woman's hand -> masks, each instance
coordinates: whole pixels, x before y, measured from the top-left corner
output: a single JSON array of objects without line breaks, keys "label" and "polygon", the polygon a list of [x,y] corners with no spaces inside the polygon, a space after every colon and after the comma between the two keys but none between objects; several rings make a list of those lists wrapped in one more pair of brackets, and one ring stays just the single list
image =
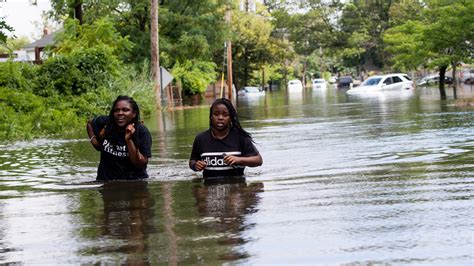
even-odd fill
[{"label": "woman's hand", "polygon": [[134,141],[133,143],[132,137],[136,130],[135,125],[134,123],[127,125],[126,129],[125,130],[125,140],[131,163],[136,167],[142,169],[146,168],[146,167],[148,163],[148,158],[144,156],[143,156],[138,147],[136,147]]},{"label": "woman's hand", "polygon": [[225,155],[224,153],[224,158],[223,158],[225,163],[228,165],[237,165],[241,164],[240,161],[241,161],[240,158],[242,157],[239,157],[231,155]]},{"label": "woman's hand", "polygon": [[196,162],[194,166],[194,168],[196,171],[200,171],[204,170],[207,165],[205,161],[199,160],[197,161]]},{"label": "woman's hand", "polygon": [[125,132],[125,139],[126,141],[130,140],[133,135],[135,132],[135,127],[134,123],[127,125]]},{"label": "woman's hand", "polygon": [[190,160],[189,163],[189,167],[194,171],[201,171],[205,169],[207,165],[205,161],[199,160]]}]

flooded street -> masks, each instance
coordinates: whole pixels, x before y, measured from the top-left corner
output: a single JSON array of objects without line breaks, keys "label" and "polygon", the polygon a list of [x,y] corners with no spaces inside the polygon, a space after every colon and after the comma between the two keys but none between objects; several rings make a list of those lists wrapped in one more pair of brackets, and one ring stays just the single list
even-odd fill
[{"label": "flooded street", "polygon": [[[147,182],[113,182],[105,184],[94,183],[99,155],[89,143],[85,131],[76,139],[44,139],[0,145],[0,263],[39,264],[207,264],[299,264],[326,265],[353,264],[474,265],[474,107],[459,107],[451,100],[441,102],[437,88],[420,88],[415,91],[355,96],[330,87],[324,91],[309,90],[288,95],[283,91],[267,92],[266,96],[239,100],[238,109],[242,126],[251,133],[264,160],[263,167],[246,168],[246,183],[205,185],[187,165],[195,135],[209,126],[209,107],[178,110],[145,121],[153,136],[152,158],[148,170],[150,178]],[[474,97],[474,87],[466,86],[458,88],[458,98]],[[452,89],[447,89],[448,97],[452,99]]]}]

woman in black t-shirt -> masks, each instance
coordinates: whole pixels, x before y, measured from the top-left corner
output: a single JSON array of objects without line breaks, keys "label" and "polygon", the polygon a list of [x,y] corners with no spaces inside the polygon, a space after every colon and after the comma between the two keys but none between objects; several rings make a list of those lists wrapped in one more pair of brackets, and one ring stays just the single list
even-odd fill
[{"label": "woman in black t-shirt", "polygon": [[190,168],[195,171],[203,171],[203,178],[208,179],[226,177],[234,177],[243,175],[245,166],[254,167],[262,165],[263,160],[260,154],[254,145],[250,134],[242,128],[239,122],[236,111],[231,102],[224,98],[215,100],[210,109],[210,129],[198,134],[194,140],[193,147],[189,163]]},{"label": "woman in black t-shirt", "polygon": [[90,141],[94,148],[101,153],[97,174],[97,181],[116,180],[130,180],[147,178],[148,175],[146,171],[148,160],[151,156],[151,147],[152,143],[151,136],[148,130],[140,121],[140,113],[138,105],[133,98],[126,96],[118,96],[114,102],[110,111],[109,116],[99,116],[87,122],[87,131]]}]

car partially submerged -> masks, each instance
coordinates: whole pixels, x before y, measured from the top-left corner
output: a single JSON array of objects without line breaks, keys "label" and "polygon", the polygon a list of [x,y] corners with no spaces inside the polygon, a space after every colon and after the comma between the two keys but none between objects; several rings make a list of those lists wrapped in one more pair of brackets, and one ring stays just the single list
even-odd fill
[{"label": "car partially submerged", "polygon": [[301,81],[299,80],[290,80],[288,83],[288,91],[291,92],[299,92],[303,90],[303,86]]},{"label": "car partially submerged", "polygon": [[[440,80],[440,76],[437,74],[431,74],[433,75],[429,75],[425,76],[419,80],[418,79],[417,85],[420,86],[428,86],[438,84]],[[444,80],[444,84],[452,84],[453,82],[452,78],[448,76],[445,76]]]},{"label": "car partially submerged", "polygon": [[368,93],[372,92],[391,91],[400,91],[413,89],[413,82],[409,76],[403,73],[393,73],[395,74],[378,75],[370,77],[363,82],[359,86],[351,88],[346,92],[349,94]]},{"label": "car partially submerged", "polygon": [[349,89],[353,87],[354,80],[353,80],[351,76],[342,76],[337,80],[337,84],[336,85],[337,89],[342,89],[346,88]]},{"label": "car partially submerged", "polygon": [[238,96],[245,97],[245,96],[249,97],[254,96],[261,96],[265,95],[265,91],[258,87],[252,86],[245,86],[238,91]]},{"label": "car partially submerged", "polygon": [[314,79],[312,83],[312,88],[315,89],[327,89],[327,84],[326,80],[321,78],[316,78],[318,79]]},{"label": "car partially submerged", "polygon": [[459,73],[459,82],[469,84],[474,84],[474,68],[469,68],[471,69],[462,69]]}]

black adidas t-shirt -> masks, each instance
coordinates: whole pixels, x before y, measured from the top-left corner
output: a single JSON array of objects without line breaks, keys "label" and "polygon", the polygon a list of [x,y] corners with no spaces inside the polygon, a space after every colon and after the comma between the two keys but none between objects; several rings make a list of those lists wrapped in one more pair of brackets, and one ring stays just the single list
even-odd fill
[{"label": "black adidas t-shirt", "polygon": [[223,159],[224,154],[238,156],[246,157],[258,155],[259,153],[257,149],[253,144],[250,138],[240,135],[238,129],[232,128],[228,135],[223,139],[217,139],[212,136],[210,128],[207,130],[197,135],[194,141],[190,160],[201,160],[206,161],[207,165],[203,172],[203,178],[216,177],[223,177],[242,176],[244,173],[244,166],[233,165],[233,166],[225,164]]},{"label": "black adidas t-shirt", "polygon": [[[113,144],[113,146],[107,133],[104,138],[99,140],[102,146],[101,151],[100,161],[97,173],[97,180],[103,181],[104,180],[126,180],[143,179],[148,177],[146,169],[140,169],[133,166],[130,160],[124,136],[124,134],[118,138],[117,143]],[[151,157],[151,146],[152,144],[151,135],[146,127],[141,124],[135,125],[136,129],[135,134],[138,134],[138,143],[137,147],[142,155],[149,158]],[[108,120],[108,116],[100,116],[92,119],[92,125],[94,130],[94,134],[99,137],[99,133],[106,124]]]}]

